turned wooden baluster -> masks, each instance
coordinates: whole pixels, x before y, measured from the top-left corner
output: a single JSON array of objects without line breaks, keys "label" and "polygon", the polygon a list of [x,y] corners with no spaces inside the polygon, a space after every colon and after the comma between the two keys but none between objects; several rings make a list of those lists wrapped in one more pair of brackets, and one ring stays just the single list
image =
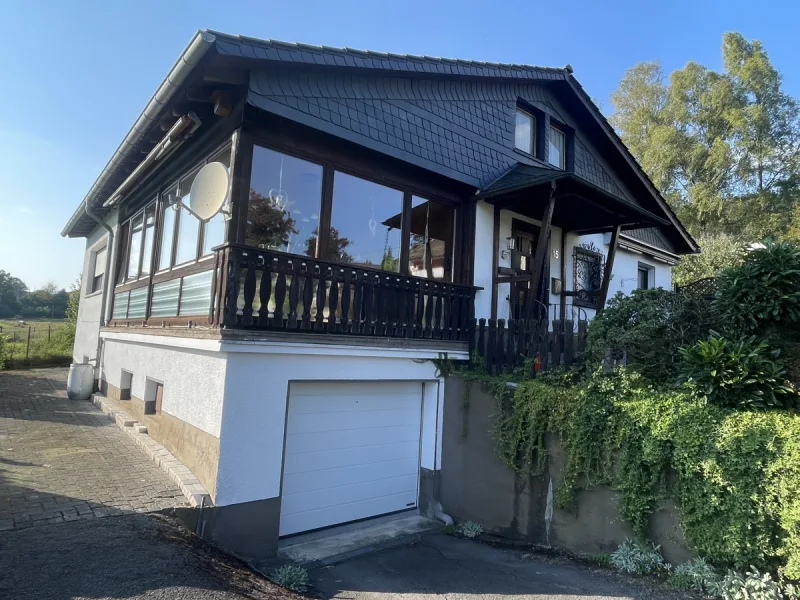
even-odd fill
[{"label": "turned wooden baluster", "polygon": [[286,261],[279,258],[276,266],[277,272],[277,276],[275,284],[275,309],[272,326],[275,328],[283,328],[285,325],[283,315],[284,304],[286,297],[286,291],[287,287],[286,280]]},{"label": "turned wooden baluster", "polygon": [[345,333],[350,333],[350,321],[349,314],[350,308],[351,286],[352,269],[348,267],[344,269],[342,289],[341,292],[341,321],[340,332]]},{"label": "turned wooden baluster", "polygon": [[318,276],[316,300],[316,311],[314,329],[316,331],[324,331],[324,314],[326,294],[326,284],[328,265],[318,265],[319,276]]},{"label": "turned wooden baluster", "polygon": [[291,262],[292,264],[292,281],[289,290],[289,313],[288,317],[287,328],[292,329],[297,329],[297,308],[299,300],[300,286],[300,273],[303,260],[294,258]]},{"label": "turned wooden baluster", "polygon": [[241,325],[246,327],[253,326],[253,301],[255,297],[256,285],[256,263],[259,257],[252,252],[248,252],[246,262],[246,271],[243,289],[244,305],[242,310]]},{"label": "turned wooden baluster", "polygon": [[302,273],[304,278],[303,289],[303,313],[301,321],[301,329],[306,330],[311,329],[310,318],[313,300],[313,273],[314,265],[308,261],[304,261]]},{"label": "turned wooden baluster", "polygon": [[262,328],[267,327],[269,320],[269,305],[272,289],[272,278],[273,260],[270,255],[263,255],[264,266],[261,277],[259,292],[260,307],[257,325]]},{"label": "turned wooden baluster", "polygon": [[332,270],[331,286],[329,296],[329,311],[327,327],[328,331],[335,332],[337,328],[337,314],[339,285],[338,281],[341,273],[341,269],[335,266]]},{"label": "turned wooden baluster", "polygon": [[237,312],[238,298],[240,283],[240,259],[238,251],[231,251],[229,255],[227,264],[228,268],[227,279],[226,302],[224,318],[224,324],[227,326],[233,326],[237,325]]},{"label": "turned wooden baluster", "polygon": [[366,273],[355,271],[354,276],[354,280],[355,290],[353,308],[353,318],[352,333],[356,334],[360,334],[364,325],[363,316],[363,302]]}]

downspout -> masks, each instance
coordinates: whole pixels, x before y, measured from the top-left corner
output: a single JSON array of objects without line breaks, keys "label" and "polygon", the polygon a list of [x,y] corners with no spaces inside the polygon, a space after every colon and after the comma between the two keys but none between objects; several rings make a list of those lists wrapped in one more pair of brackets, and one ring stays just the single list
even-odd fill
[{"label": "downspout", "polygon": [[[101,326],[108,322],[109,318],[107,300],[112,278],[110,273],[111,257],[114,246],[114,230],[102,219],[94,212],[90,206],[87,198],[84,202],[84,210],[87,215],[108,232],[108,241],[106,247],[106,262],[104,270],[104,283],[101,298]],[[98,335],[96,355],[96,380],[100,378],[101,355],[103,342],[102,336]]]}]

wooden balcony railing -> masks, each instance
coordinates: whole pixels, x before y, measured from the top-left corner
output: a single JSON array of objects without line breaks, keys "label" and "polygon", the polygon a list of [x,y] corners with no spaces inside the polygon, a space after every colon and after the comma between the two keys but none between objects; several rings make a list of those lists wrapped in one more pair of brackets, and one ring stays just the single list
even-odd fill
[{"label": "wooden balcony railing", "polygon": [[474,314],[475,288],[388,272],[361,266],[330,263],[303,256],[239,245],[227,244],[216,249],[214,298],[211,318],[214,325],[224,328],[285,331],[396,338],[421,338],[460,341],[469,341],[469,325]]}]

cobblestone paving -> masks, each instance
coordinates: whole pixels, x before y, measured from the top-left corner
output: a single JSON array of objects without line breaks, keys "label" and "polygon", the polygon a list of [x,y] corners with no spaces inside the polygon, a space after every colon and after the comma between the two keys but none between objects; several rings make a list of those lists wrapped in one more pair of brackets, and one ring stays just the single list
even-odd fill
[{"label": "cobblestone paving", "polygon": [[67,369],[58,368],[0,372],[0,531],[129,513],[154,511],[176,506],[186,506],[186,501],[180,490],[115,423],[89,402],[68,400],[66,393]]}]

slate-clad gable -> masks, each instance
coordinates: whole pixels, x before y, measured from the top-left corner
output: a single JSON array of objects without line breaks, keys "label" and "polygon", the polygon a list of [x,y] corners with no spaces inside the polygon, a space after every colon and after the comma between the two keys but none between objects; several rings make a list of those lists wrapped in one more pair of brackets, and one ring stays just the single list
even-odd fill
[{"label": "slate-clad gable", "polygon": [[[422,79],[398,76],[370,75],[278,70],[254,72],[251,77],[249,100],[254,105],[449,176],[479,188],[494,180],[518,162],[536,163],[514,150],[514,115],[519,99],[549,113],[555,112],[550,101],[552,91],[540,83],[520,82]],[[575,147],[575,170],[578,175],[611,193],[631,201],[589,149],[577,136]]]}]

